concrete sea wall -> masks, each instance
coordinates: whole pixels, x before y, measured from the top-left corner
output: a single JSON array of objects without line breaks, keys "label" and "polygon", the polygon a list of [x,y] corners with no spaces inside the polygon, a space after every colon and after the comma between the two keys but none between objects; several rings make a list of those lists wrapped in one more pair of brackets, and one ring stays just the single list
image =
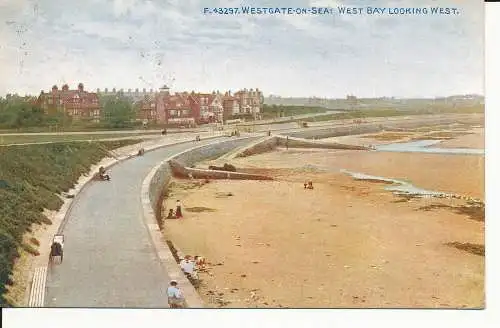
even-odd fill
[{"label": "concrete sea wall", "polygon": [[408,129],[426,126],[451,124],[455,123],[476,124],[484,124],[484,115],[455,115],[447,117],[446,116],[438,117],[414,118],[406,120],[401,119],[397,121],[390,120],[373,122],[374,123],[363,123],[355,125],[341,125],[325,128],[312,128],[289,132],[283,132],[282,135],[287,135],[290,137],[294,137],[308,139],[319,139],[333,137],[371,133],[379,132],[383,130],[396,129]]}]

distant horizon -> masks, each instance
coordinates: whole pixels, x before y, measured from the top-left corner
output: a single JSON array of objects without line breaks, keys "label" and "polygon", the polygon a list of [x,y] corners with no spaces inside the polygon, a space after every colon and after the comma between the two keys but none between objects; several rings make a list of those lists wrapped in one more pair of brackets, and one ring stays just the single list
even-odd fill
[{"label": "distant horizon", "polygon": [[[80,82],[90,86],[120,86],[125,89],[138,87],[142,89],[167,84],[178,90],[224,90],[242,86],[259,86],[265,93],[286,96],[302,94],[325,98],[341,99],[350,93],[362,98],[393,97],[409,99],[441,97],[448,94],[484,94],[484,4],[482,0],[453,3],[458,9],[458,15],[344,15],[337,13],[330,15],[205,15],[203,7],[228,7],[228,0],[183,1],[175,0],[91,0],[68,3],[62,0],[5,0],[0,2],[0,40],[0,70],[6,78],[0,80],[0,93],[37,94],[55,84],[71,81],[70,85]],[[291,7],[306,7],[367,6],[364,0],[272,0],[253,0],[252,7],[282,6]],[[449,0],[372,0],[369,6],[396,7],[450,6]],[[238,0],[230,1],[231,7],[249,4]]]},{"label": "distant horizon", "polygon": [[[349,96],[355,96],[358,100],[369,99],[397,99],[401,100],[410,99],[435,99],[455,97],[464,96],[485,97],[485,94],[475,93],[457,93],[453,94],[436,96],[410,97],[385,96],[369,97],[364,97],[350,94]],[[347,95],[343,97],[326,97],[301,95],[287,96],[289,95],[267,94],[259,88],[263,93],[264,98],[299,99],[337,100],[347,100]],[[1,98],[5,98],[9,95],[16,95],[20,97],[39,97],[41,90],[35,94],[22,94],[13,92],[0,95]],[[121,91],[128,94],[128,88],[116,88],[115,94]],[[84,91],[95,93],[97,92],[97,88],[88,88],[84,87]],[[200,90],[194,89],[195,92],[204,93],[210,93],[214,90]],[[176,90],[170,90],[171,93],[191,92],[193,90],[184,90],[180,91]],[[232,93],[243,89],[238,88],[236,89],[231,89]],[[50,93],[51,88],[42,90],[47,93]],[[153,92],[158,92],[160,88],[153,88]],[[108,88],[108,93],[113,93],[112,88]],[[76,84],[73,89],[69,84],[70,90],[76,90]],[[99,88],[101,93],[104,93],[104,88]],[[150,93],[150,88],[146,88],[146,93]],[[135,88],[131,88],[131,92],[135,93]],[[230,90],[218,90],[222,93]],[[142,87],[138,92],[143,93]],[[59,90],[60,86],[58,86]]]}]

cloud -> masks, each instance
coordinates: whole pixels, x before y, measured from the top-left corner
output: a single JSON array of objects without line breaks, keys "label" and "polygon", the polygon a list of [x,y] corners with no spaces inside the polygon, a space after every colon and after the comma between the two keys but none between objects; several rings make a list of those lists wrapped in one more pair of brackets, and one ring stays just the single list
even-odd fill
[{"label": "cloud", "polygon": [[[0,0],[0,18],[4,24],[0,30],[0,69],[12,78],[0,80],[0,94],[16,91],[37,93],[63,81],[74,85],[82,80],[88,88],[156,88],[175,78],[174,89],[205,90],[245,87],[258,87],[268,93],[291,95],[344,96],[349,93],[367,96],[426,96],[483,91],[483,3],[477,0],[460,4],[460,16],[405,16],[273,15],[203,15],[203,8],[248,6],[247,2],[232,0],[211,1],[157,0],[92,0],[68,3],[64,0]],[[277,1],[255,0],[251,6],[300,7],[304,6],[335,7],[344,5],[365,6],[366,1],[305,0]],[[372,1],[369,6],[457,6],[455,1]]]}]

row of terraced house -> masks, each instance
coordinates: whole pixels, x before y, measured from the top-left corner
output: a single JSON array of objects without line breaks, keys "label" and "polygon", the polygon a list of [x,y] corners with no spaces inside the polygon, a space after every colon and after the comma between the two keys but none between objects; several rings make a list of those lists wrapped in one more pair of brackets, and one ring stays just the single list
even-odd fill
[{"label": "row of terraced house", "polygon": [[222,123],[229,119],[244,116],[259,119],[261,115],[263,100],[262,92],[258,89],[244,89],[233,93],[229,91],[222,93],[216,90],[210,93],[188,92],[170,92],[169,88],[165,86],[156,91],[143,89],[141,93],[138,89],[128,91],[112,89],[112,91],[98,89],[94,92],[85,91],[81,82],[76,89],[72,90],[65,83],[60,90],[55,84],[50,92],[42,91],[36,102],[47,114],[61,112],[75,120],[84,120],[98,122],[102,116],[102,108],[100,100],[100,96],[120,95],[126,97],[132,101],[136,110],[136,119],[144,123],[190,125],[217,122]]}]

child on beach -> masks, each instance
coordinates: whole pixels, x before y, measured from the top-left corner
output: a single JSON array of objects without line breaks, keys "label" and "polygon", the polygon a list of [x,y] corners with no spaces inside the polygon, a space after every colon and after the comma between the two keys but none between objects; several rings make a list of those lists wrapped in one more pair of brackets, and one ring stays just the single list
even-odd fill
[{"label": "child on beach", "polygon": [[176,215],[175,215],[177,219],[179,219],[183,217],[182,214],[181,205],[180,200],[177,200],[176,203]]}]

